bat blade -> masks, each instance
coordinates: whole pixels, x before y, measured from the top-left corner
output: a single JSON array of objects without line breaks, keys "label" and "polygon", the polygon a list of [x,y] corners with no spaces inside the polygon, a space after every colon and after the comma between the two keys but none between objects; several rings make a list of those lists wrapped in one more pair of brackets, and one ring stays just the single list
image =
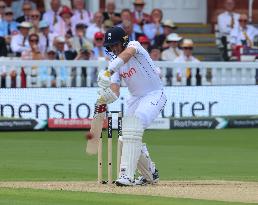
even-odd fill
[{"label": "bat blade", "polygon": [[105,119],[106,105],[100,105],[95,107],[95,113],[92,121],[91,124],[90,135],[93,137],[90,139],[88,139],[86,149],[86,153],[90,155],[92,155],[97,154],[98,150],[99,140],[101,136],[104,120]]}]

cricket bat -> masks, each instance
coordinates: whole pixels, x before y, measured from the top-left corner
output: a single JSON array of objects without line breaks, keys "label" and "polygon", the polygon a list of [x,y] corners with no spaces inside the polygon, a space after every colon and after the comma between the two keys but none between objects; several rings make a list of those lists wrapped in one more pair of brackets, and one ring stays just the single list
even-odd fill
[{"label": "cricket bat", "polygon": [[91,127],[89,132],[87,133],[86,134],[87,141],[86,152],[87,154],[92,155],[97,154],[98,150],[99,141],[101,136],[103,125],[106,114],[107,109],[107,105],[105,104],[101,98],[100,97],[97,101],[95,108],[94,114],[93,118],[91,122]]}]

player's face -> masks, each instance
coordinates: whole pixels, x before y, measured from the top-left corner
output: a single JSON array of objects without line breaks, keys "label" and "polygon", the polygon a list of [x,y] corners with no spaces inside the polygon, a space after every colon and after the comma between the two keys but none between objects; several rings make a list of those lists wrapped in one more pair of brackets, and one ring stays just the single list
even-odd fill
[{"label": "player's face", "polygon": [[117,43],[119,44],[112,45],[111,44],[110,49],[117,57],[123,50],[123,48],[121,43]]}]

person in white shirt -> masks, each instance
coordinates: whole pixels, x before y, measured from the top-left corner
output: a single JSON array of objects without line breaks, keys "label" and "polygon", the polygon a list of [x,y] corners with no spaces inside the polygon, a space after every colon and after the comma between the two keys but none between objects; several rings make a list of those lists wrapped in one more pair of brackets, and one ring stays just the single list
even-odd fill
[{"label": "person in white shirt", "polygon": [[90,25],[93,19],[93,13],[85,9],[85,1],[83,0],[72,0],[74,8],[73,12],[74,14],[71,19],[72,27],[73,34],[75,34],[75,28],[77,24],[82,23],[87,25],[88,26]]},{"label": "person in white shirt", "polygon": [[235,5],[235,1],[233,0],[225,0],[224,5],[225,11],[219,15],[218,14],[217,21],[219,34],[221,38],[221,42],[223,46],[223,57],[226,61],[229,59],[228,54],[227,47],[228,41],[231,39],[227,39],[232,29],[233,29],[238,25],[240,14],[234,12]]},{"label": "person in white shirt", "polygon": [[246,14],[241,14],[239,20],[239,25],[237,26],[231,31],[230,36],[230,42],[232,46],[232,50],[236,48],[236,46],[240,46],[253,47],[254,36],[258,35],[258,29],[251,25],[247,25],[248,23],[248,18]]},{"label": "person in white shirt", "polygon": [[[156,119],[165,105],[167,100],[163,88],[162,82],[159,76],[157,67],[151,59],[149,53],[142,47],[138,41],[128,41],[128,37],[124,30],[120,27],[114,27],[105,32],[105,38],[104,45],[114,58],[109,64],[108,71],[99,72],[98,80],[98,84],[101,89],[99,93],[102,99],[108,104],[112,103],[118,98],[119,94],[121,79],[125,82],[131,96],[128,102],[127,116],[123,118],[123,125],[122,130],[123,134],[122,143],[123,141],[120,169],[119,178],[114,182],[118,186],[132,186],[136,184],[142,185],[148,183],[154,183],[158,181],[159,177],[154,163],[152,162],[145,144],[142,143],[142,138],[144,130]],[[134,177],[137,167],[142,175],[135,181]],[[108,77],[110,73],[112,77]]]},{"label": "person in white shirt", "polygon": [[169,47],[169,48],[164,50],[161,55],[162,60],[167,61],[171,61],[175,60],[175,58],[179,57],[182,53],[182,52],[179,48],[179,42],[183,39],[179,35],[175,33],[172,33],[168,35],[166,39],[167,44]]},{"label": "person in white shirt", "polygon": [[14,53],[16,53],[17,56],[20,56],[22,52],[28,50],[30,48],[28,39],[29,35],[29,32],[32,27],[31,23],[29,22],[23,22],[18,26],[19,30],[19,34],[13,36],[11,40],[11,48]]},{"label": "person in white shirt", "polygon": [[[191,62],[196,63],[200,62],[199,60],[194,57],[192,53],[193,53],[194,44],[192,40],[190,39],[184,39],[182,43],[181,47],[183,51],[183,53],[173,61],[176,63]],[[186,84],[189,85],[191,84],[191,68],[186,68],[186,72],[183,76],[182,70],[182,68],[178,68],[177,73],[177,81],[181,82],[182,81],[182,77],[185,76],[186,76]]]},{"label": "person in white shirt", "polygon": [[50,27],[50,31],[53,32],[54,30],[54,26],[60,22],[61,20],[61,16],[60,18],[59,14],[61,10],[62,9],[60,0],[51,0],[50,4],[51,8],[51,10],[46,11],[43,15],[43,20],[45,20],[49,23]]},{"label": "person in white shirt", "polygon": [[94,15],[94,23],[90,25],[87,29],[86,34],[86,38],[90,40],[92,42],[93,42],[95,33],[98,32],[103,32],[104,34],[105,30],[103,24],[104,18],[102,13],[100,12],[96,12]]}]

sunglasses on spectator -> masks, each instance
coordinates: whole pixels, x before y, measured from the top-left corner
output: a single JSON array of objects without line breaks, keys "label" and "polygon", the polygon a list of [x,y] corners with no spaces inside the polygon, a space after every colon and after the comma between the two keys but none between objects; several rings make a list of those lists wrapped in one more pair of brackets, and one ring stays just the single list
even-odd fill
[{"label": "sunglasses on spectator", "polygon": [[28,41],[38,43],[39,40],[37,39],[31,39]]},{"label": "sunglasses on spectator", "polygon": [[193,50],[193,47],[183,47],[184,50]]},{"label": "sunglasses on spectator", "polygon": [[239,22],[247,22],[249,20],[245,19],[239,19]]},{"label": "sunglasses on spectator", "polygon": [[9,12],[5,13],[5,15],[13,15],[13,13],[12,12]]}]

